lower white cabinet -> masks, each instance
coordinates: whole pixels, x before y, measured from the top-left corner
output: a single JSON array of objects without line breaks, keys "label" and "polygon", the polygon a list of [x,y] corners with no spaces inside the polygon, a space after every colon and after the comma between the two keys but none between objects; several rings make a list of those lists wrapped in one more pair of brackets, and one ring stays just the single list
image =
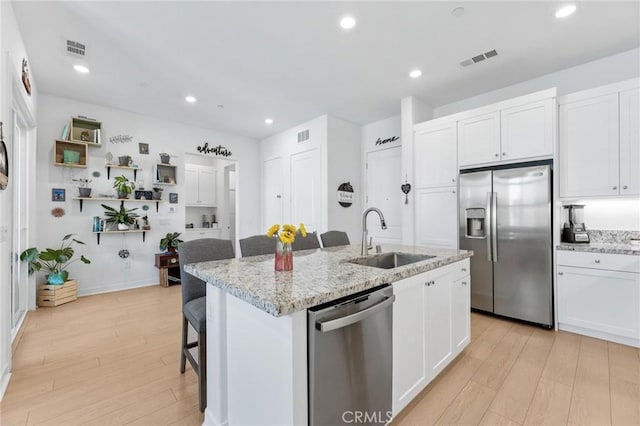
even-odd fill
[{"label": "lower white cabinet", "polygon": [[470,323],[469,264],[469,259],[398,281],[393,284],[396,300],[393,311],[393,414],[396,415],[414,398],[469,344]]},{"label": "lower white cabinet", "polygon": [[215,238],[219,239],[221,236],[221,232],[220,228],[195,228],[193,229],[188,229],[179,237],[184,241],[190,241],[203,238]]},{"label": "lower white cabinet", "polygon": [[[570,263],[570,266],[559,264],[557,271],[558,305],[558,321],[560,329],[633,346],[640,347],[640,274],[609,269],[597,269],[592,266],[602,265],[606,268],[608,264],[605,259],[590,267],[579,267],[574,265],[588,264],[585,259],[595,256],[591,253],[563,253],[563,257],[559,257],[559,262]],[[621,259],[635,257],[620,255]],[[625,267],[625,262],[616,262]],[[617,269],[622,269],[622,267],[613,265]],[[630,258],[630,262],[638,261]]]}]

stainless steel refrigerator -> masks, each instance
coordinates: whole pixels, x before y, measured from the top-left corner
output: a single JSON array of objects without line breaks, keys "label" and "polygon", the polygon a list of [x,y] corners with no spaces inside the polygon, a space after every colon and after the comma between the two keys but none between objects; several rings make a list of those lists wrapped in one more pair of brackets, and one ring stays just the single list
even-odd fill
[{"label": "stainless steel refrigerator", "polygon": [[499,167],[474,171],[462,171],[459,180],[460,209],[459,220],[460,248],[475,251],[471,260],[471,305],[474,309],[540,324],[550,328],[553,323],[552,274],[552,194],[551,190],[552,172],[549,164],[530,164],[521,166]]}]

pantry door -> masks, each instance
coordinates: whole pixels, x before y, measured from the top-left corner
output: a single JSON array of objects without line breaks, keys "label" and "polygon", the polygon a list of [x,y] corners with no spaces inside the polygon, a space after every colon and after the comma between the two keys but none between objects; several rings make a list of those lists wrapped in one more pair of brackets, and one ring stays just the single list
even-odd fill
[{"label": "pantry door", "polygon": [[382,230],[378,217],[375,213],[369,214],[367,224],[369,237],[373,237],[373,243],[401,243],[401,206],[404,201],[404,196],[401,191],[402,180],[401,171],[401,146],[367,153],[366,160],[366,186],[365,207],[378,207],[383,212],[387,226],[387,230]]}]

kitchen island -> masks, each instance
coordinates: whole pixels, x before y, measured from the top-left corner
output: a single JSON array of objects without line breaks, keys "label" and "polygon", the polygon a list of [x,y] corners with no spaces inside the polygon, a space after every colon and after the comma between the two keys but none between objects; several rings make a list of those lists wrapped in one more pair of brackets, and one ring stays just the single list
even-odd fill
[{"label": "kitchen island", "polygon": [[[207,282],[207,409],[205,413],[205,425],[262,424],[307,424],[307,309],[328,302],[388,283],[396,283],[459,263],[472,256],[472,252],[404,246],[384,245],[383,252],[397,252],[430,255],[434,258],[391,269],[382,269],[348,262],[359,257],[360,247],[354,245],[294,252],[294,270],[289,272],[276,272],[272,255],[199,263],[185,266],[185,271]],[[421,283],[422,288],[428,286],[430,282]],[[456,293],[449,293],[449,301]]]}]

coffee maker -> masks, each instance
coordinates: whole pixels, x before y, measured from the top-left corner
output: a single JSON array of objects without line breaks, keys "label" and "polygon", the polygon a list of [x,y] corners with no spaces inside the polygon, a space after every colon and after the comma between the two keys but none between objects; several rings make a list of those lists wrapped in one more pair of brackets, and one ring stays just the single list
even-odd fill
[{"label": "coffee maker", "polygon": [[567,214],[568,222],[565,221],[561,237],[562,242],[571,243],[589,243],[590,240],[583,221],[583,213],[584,205],[571,204],[573,205],[565,205],[564,208],[568,210]]}]

